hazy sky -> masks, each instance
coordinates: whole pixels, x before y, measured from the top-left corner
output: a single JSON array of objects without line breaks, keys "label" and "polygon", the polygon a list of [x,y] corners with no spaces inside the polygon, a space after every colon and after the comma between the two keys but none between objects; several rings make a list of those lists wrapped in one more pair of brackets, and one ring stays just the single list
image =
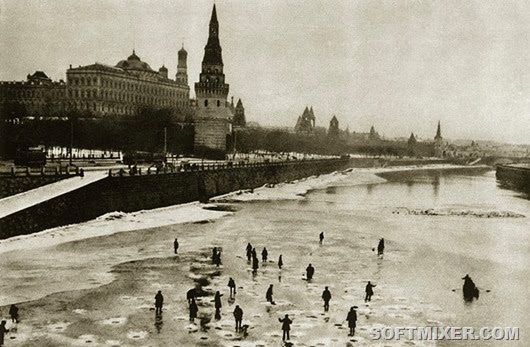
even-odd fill
[{"label": "hazy sky", "polygon": [[[243,100],[248,120],[267,125],[293,126],[306,105],[314,105],[318,125],[327,126],[332,114],[336,114],[342,127],[348,125],[352,130],[367,131],[372,124],[385,136],[408,136],[412,130],[425,139],[434,137],[437,120],[441,120],[443,135],[450,138],[489,139],[530,144],[530,1],[443,0],[437,1],[361,1],[217,0],[217,7],[226,77],[232,95]],[[43,70],[54,79],[65,78],[65,71],[69,64],[76,66],[99,62],[113,65],[130,54],[133,47],[141,58],[157,70],[164,62],[172,76],[176,73],[177,53],[183,41],[188,53],[188,67],[190,87],[198,78],[213,1],[191,0],[150,1],[146,0],[0,0],[0,80],[21,80],[36,70]]]}]

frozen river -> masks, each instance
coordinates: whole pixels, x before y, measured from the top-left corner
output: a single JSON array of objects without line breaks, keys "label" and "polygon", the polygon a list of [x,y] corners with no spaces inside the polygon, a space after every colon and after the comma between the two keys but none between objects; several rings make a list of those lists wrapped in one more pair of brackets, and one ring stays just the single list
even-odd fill
[{"label": "frozen river", "polygon": [[[375,326],[517,326],[523,339],[530,328],[527,318],[530,307],[527,292],[530,285],[529,260],[530,201],[519,198],[515,193],[497,188],[493,172],[473,175],[432,171],[421,171],[375,177],[371,170],[355,170],[316,185],[305,182],[234,197],[250,201],[235,203],[236,212],[204,211],[199,205],[190,205],[185,212],[176,207],[129,215],[110,215],[99,220],[46,232],[37,236],[0,243],[2,277],[0,281],[0,305],[38,299],[45,295],[67,290],[93,289],[113,281],[119,276],[132,277],[139,287],[120,294],[110,287],[104,294],[137,299],[140,306],[121,309],[120,318],[128,322],[111,330],[102,329],[96,319],[109,319],[118,313],[99,308],[91,317],[91,309],[100,305],[99,298],[75,298],[65,305],[61,333],[50,332],[49,323],[60,316],[53,296],[38,300],[40,306],[55,308],[51,318],[38,311],[28,321],[20,323],[19,336],[11,342],[23,344],[45,338],[57,345],[85,344],[118,345],[171,345],[170,340],[182,345],[198,344],[235,346],[278,345],[280,329],[277,318],[288,312],[295,320],[291,338],[296,345],[342,346],[349,341],[344,320],[350,306],[359,305],[359,315],[357,343],[371,345],[369,329]],[[187,315],[184,293],[192,284],[191,279],[175,281],[149,268],[150,278],[156,282],[144,285],[142,274],[126,275],[108,272],[113,266],[132,260],[172,259],[172,239],[179,237],[182,255],[218,246],[223,248],[223,265],[220,276],[211,281],[211,289],[226,292],[228,276],[233,277],[240,288],[235,301],[245,309],[245,319],[252,329],[244,343],[234,341],[231,312],[233,303],[224,302],[223,319],[209,332],[180,335],[179,331],[192,329],[182,317]],[[152,297],[159,288],[165,292],[168,304],[163,330],[155,334],[152,322],[145,323],[142,312],[152,305]],[[271,262],[261,267],[256,278],[251,275],[244,254],[247,242],[252,242],[259,254],[266,245]],[[467,273],[483,291],[479,300],[467,305],[461,298],[462,278]],[[368,279],[377,285],[373,301],[367,305],[363,303],[364,287]],[[329,313],[324,313],[320,296],[325,286],[329,286],[333,296]],[[263,301],[268,284],[274,284],[276,305],[272,307]],[[372,250],[382,236],[386,242],[384,259],[378,259]],[[302,281],[302,275],[309,262],[316,267],[314,282]],[[198,260],[187,259],[174,270],[187,274]],[[208,219],[213,223],[175,224],[184,213],[190,222]],[[386,345],[423,344],[417,341],[389,341]],[[283,254],[284,269],[279,273],[275,261]],[[140,342],[131,337],[131,329],[139,330]],[[22,305],[21,314],[31,309],[32,301]],[[415,212],[430,209],[440,215],[427,215]],[[318,234],[324,231],[324,245],[318,245]],[[265,200],[273,198],[276,191],[283,200]],[[75,320],[83,312],[83,325]],[[506,212],[527,217],[507,217]],[[317,188],[300,197],[306,188]],[[83,239],[83,234],[91,234],[93,238]],[[486,218],[493,213],[501,217]],[[100,328],[90,330],[91,323]],[[110,230],[127,232],[105,233]]]}]

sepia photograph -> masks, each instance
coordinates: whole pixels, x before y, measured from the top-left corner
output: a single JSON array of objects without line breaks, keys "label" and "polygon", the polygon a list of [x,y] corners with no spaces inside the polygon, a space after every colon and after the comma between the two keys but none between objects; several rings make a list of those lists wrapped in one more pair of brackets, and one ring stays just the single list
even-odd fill
[{"label": "sepia photograph", "polygon": [[167,347],[370,346],[530,346],[530,1],[521,0],[0,0],[0,347],[137,346]]}]

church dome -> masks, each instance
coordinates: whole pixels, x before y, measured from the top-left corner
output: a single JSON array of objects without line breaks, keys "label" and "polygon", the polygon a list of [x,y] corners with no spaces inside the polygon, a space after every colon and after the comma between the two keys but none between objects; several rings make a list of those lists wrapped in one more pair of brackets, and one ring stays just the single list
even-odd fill
[{"label": "church dome", "polygon": [[116,66],[116,67],[121,68],[125,70],[134,70],[153,71],[149,65],[141,60],[136,54],[134,50],[133,50],[132,54],[126,59],[128,60],[121,60]]}]

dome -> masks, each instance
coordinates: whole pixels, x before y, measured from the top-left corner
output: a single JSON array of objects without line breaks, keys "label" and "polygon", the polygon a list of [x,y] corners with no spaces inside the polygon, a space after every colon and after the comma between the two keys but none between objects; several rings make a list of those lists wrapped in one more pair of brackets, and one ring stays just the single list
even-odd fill
[{"label": "dome", "polygon": [[178,52],[179,57],[182,56],[187,56],[187,52],[184,48],[183,46]]},{"label": "dome", "polygon": [[128,60],[121,60],[116,66],[116,67],[121,68],[125,70],[136,70],[153,71],[149,65],[141,60],[135,53],[134,49],[132,53],[127,59]]},{"label": "dome", "polygon": [[164,66],[160,67],[159,71],[166,71],[167,73],[168,69],[163,65]]}]

